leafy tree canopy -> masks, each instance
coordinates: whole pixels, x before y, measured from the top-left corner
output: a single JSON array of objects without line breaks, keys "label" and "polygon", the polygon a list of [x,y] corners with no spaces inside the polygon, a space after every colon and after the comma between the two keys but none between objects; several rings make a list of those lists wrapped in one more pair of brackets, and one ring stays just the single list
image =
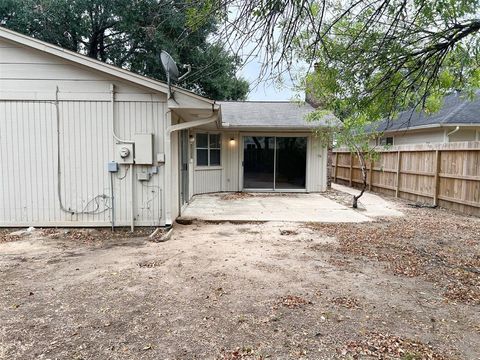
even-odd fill
[{"label": "leafy tree canopy", "polygon": [[454,90],[462,90],[470,96],[480,85],[480,0],[251,0],[247,1],[227,0],[204,0],[203,11],[195,12],[195,20],[205,19],[214,11],[223,15],[226,30],[222,36],[231,38],[230,43],[254,43],[252,56],[260,56],[265,66],[279,73],[290,69],[295,60],[301,58],[312,66],[316,63],[316,71],[308,77],[308,88],[322,104],[324,109],[332,110],[343,122],[353,117],[361,123],[370,122],[386,117],[394,117],[397,112],[410,108],[425,109],[428,113],[438,110],[442,104],[443,95]]},{"label": "leafy tree canopy", "polygon": [[372,139],[371,124],[385,118],[394,120],[397,113],[411,108],[431,112],[439,110],[443,103],[444,94],[458,90],[471,97],[480,86],[480,0],[250,0],[246,1],[228,0],[204,0],[205,4],[201,12],[195,12],[195,21],[207,18],[214,10],[223,15],[226,31],[224,35],[232,38],[231,43],[254,43],[252,56],[262,57],[264,65],[278,73],[291,69],[295,59],[300,58],[316,69],[304,79],[303,86],[322,107],[309,117],[313,120],[324,115],[325,111],[333,112],[341,122],[341,126],[332,126],[329,134],[322,133],[327,138],[334,136],[338,145],[345,145],[359,156],[363,177],[363,191],[354,198],[353,207],[366,188],[366,160],[375,154],[370,145]]},{"label": "leafy tree canopy", "polygon": [[165,80],[165,75],[159,60],[160,50],[166,50],[181,64],[191,64],[192,72],[181,85],[198,93],[219,100],[231,100],[244,99],[248,93],[249,87],[246,81],[236,76],[237,70],[241,64],[239,58],[229,53],[221,43],[213,44],[208,38],[218,30],[218,22],[212,13],[201,25],[191,26],[187,23],[188,14],[195,11],[195,3],[182,0],[55,0],[0,0],[0,24],[6,27],[76,52],[82,53],[91,57],[156,79]]}]

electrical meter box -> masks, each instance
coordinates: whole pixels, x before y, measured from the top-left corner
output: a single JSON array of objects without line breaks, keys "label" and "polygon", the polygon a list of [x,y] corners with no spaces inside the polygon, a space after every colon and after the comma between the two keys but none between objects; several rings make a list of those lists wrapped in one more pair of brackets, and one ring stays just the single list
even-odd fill
[{"label": "electrical meter box", "polygon": [[129,143],[117,143],[115,148],[116,158],[116,162],[119,164],[133,164],[134,162],[134,145]]},{"label": "electrical meter box", "polygon": [[135,143],[135,156],[134,158],[135,164],[142,165],[153,165],[153,136],[152,132],[147,134],[136,134],[132,137]]}]

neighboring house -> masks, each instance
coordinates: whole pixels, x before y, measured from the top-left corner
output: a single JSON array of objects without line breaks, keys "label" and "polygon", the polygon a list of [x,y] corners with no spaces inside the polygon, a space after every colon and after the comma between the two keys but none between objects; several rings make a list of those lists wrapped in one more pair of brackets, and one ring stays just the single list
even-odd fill
[{"label": "neighboring house", "polygon": [[398,118],[393,121],[383,121],[376,128],[378,132],[382,133],[381,138],[377,139],[377,145],[431,144],[465,141],[480,141],[480,91],[477,91],[476,98],[472,101],[464,98],[458,93],[452,94],[445,97],[443,106],[438,112],[428,115],[423,112],[411,111],[407,111],[400,113]]},{"label": "neighboring house", "polygon": [[235,102],[218,103],[177,87],[170,88],[165,84],[60,48],[0,27],[0,150],[2,157],[0,164],[0,226],[157,226],[170,225],[193,195],[208,192],[253,190],[262,191],[291,191],[314,192],[326,190],[327,148],[312,136],[311,128],[325,124],[307,124],[303,116],[313,108],[289,103]]}]

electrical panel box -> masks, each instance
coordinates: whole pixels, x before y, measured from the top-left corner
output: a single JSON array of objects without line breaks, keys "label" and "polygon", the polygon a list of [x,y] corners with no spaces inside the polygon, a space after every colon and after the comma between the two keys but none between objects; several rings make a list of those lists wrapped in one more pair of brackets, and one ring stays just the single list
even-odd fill
[{"label": "electrical panel box", "polygon": [[116,158],[116,162],[119,164],[133,164],[134,162],[134,145],[129,143],[117,143],[115,148]]},{"label": "electrical panel box", "polygon": [[113,173],[114,173],[118,172],[119,168],[118,163],[114,161],[112,161],[107,164],[108,172]]},{"label": "electrical panel box", "polygon": [[135,143],[135,159],[134,157],[135,164],[142,165],[153,165],[153,133],[148,134],[136,134],[132,137]]}]

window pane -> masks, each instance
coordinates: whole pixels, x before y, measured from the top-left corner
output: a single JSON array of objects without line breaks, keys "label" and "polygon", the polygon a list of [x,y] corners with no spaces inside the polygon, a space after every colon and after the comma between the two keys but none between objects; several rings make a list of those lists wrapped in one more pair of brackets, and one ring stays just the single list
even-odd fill
[{"label": "window pane", "polygon": [[220,150],[210,150],[210,165],[216,166],[214,165],[220,165]]},{"label": "window pane", "polygon": [[199,148],[208,148],[208,135],[206,134],[197,134],[196,137],[196,147]]},{"label": "window pane", "polygon": [[210,134],[210,148],[220,148],[220,135],[218,134]]},{"label": "window pane", "polygon": [[208,150],[206,149],[197,149],[197,166],[207,166],[208,164]]}]

